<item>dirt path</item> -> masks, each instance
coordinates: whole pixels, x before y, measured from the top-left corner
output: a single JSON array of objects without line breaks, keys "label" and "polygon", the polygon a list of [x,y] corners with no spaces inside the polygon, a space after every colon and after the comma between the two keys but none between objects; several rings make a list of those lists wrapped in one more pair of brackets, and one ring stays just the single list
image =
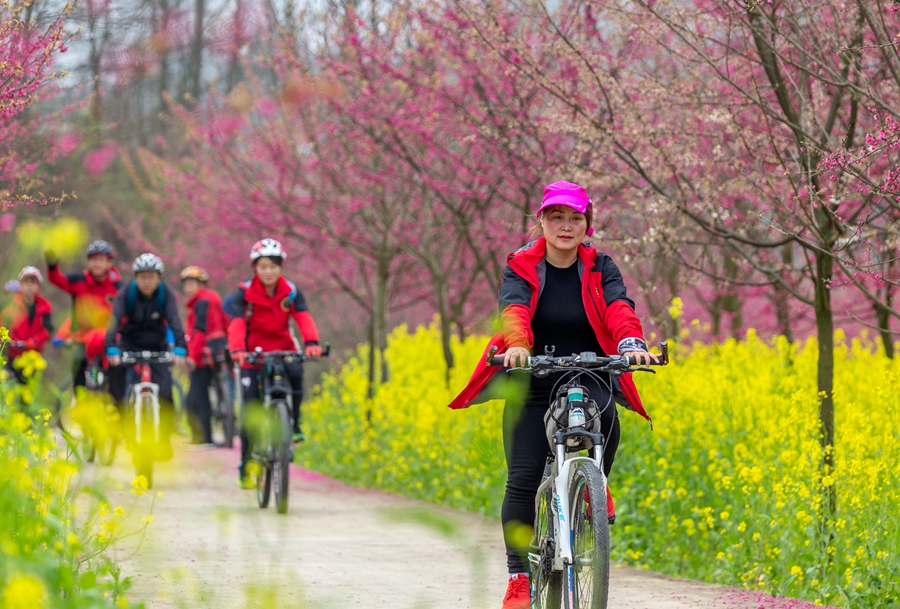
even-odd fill
[{"label": "dirt path", "polygon": [[[236,484],[237,450],[178,451],[175,461],[158,467],[155,490],[164,494],[155,500],[149,533],[132,558],[137,539],[123,540],[115,550],[124,560],[125,573],[134,577],[130,598],[146,602],[148,609],[179,607],[219,607],[415,609],[499,608],[507,578],[498,522],[478,516],[437,507],[382,493],[353,488],[309,471],[293,468],[289,513],[283,516],[257,507],[254,491],[241,491]],[[663,577],[621,566],[613,570],[610,609],[782,609],[807,607],[805,603],[751,597],[733,590]],[[109,477],[128,486],[133,477],[128,454],[120,454],[113,468],[90,467],[87,477]],[[140,497],[132,525],[146,513],[152,496]],[[125,505],[134,498],[125,491],[113,491],[112,497]]]}]

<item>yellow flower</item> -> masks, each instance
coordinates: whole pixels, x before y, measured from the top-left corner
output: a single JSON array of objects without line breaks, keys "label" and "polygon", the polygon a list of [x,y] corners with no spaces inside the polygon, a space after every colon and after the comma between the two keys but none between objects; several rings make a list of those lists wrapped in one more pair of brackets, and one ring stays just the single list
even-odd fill
[{"label": "yellow flower", "polygon": [[677,320],[682,316],[683,312],[684,306],[683,302],[681,298],[676,296],[677,297],[673,298],[668,308],[668,312],[671,318]]},{"label": "yellow flower", "polygon": [[1,606],[7,609],[43,609],[47,603],[47,591],[43,582],[31,574],[21,573],[15,573],[9,579],[3,589]]},{"label": "yellow flower", "polygon": [[134,478],[132,485],[133,487],[130,493],[140,495],[144,495],[148,489],[148,482],[146,477],[142,475],[139,475]]}]

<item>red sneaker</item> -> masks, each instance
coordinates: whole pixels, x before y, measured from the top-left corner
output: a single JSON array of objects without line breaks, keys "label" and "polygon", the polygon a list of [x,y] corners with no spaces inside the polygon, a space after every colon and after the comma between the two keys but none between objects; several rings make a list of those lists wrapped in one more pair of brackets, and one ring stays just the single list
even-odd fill
[{"label": "red sneaker", "polygon": [[[615,524],[616,516],[614,502],[608,484],[606,487],[607,511],[609,524]],[[592,517],[592,507],[590,502],[590,498],[587,487],[584,491],[584,499],[587,505],[586,513],[588,517]]]},{"label": "red sneaker", "polygon": [[530,609],[532,605],[531,600],[531,591],[529,577],[524,574],[517,574],[510,577],[507,591],[503,601],[502,609]]},{"label": "red sneaker", "polygon": [[616,514],[614,502],[611,493],[610,489],[607,483],[606,490],[607,508],[608,520],[609,524],[614,524],[616,519]]}]

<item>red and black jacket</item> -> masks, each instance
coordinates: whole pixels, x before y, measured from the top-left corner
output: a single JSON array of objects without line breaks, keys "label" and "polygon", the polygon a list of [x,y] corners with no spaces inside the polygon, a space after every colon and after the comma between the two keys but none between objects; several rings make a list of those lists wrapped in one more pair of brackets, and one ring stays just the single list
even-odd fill
[{"label": "red and black jacket", "polygon": [[[496,345],[501,353],[512,347],[534,348],[531,321],[544,283],[546,242],[542,237],[509,256],[500,291],[501,331],[493,336],[466,387],[448,406],[455,409],[486,401],[494,397],[483,391],[500,368],[487,365],[486,358],[489,350]],[[586,314],[601,347],[607,354],[617,354],[619,342],[629,338],[642,338],[643,333],[640,321],[634,311],[634,302],[628,298],[621,273],[609,256],[599,252],[589,245],[581,244],[577,255],[582,284],[582,296]],[[618,378],[626,406],[649,420],[630,374],[625,374]]]},{"label": "red and black jacket", "polygon": [[88,269],[80,273],[63,274],[56,264],[48,264],[48,278],[50,282],[70,295],[73,303],[72,326],[72,333],[78,340],[89,331],[96,329],[103,329],[107,327],[115,299],[122,284],[120,274],[116,268],[111,268],[104,279],[98,283]]},{"label": "red and black jacket", "polygon": [[228,326],[228,342],[230,351],[250,351],[260,347],[265,351],[280,350],[291,350],[295,348],[289,325],[292,317],[296,321],[306,346],[317,344],[319,339],[315,323],[309,311],[304,297],[294,284],[280,276],[272,296],[268,294],[258,277],[254,277],[251,281],[243,282],[231,300],[231,311],[227,312],[232,318]]},{"label": "red and black jacket", "polygon": [[203,286],[186,304],[187,310],[186,330],[188,337],[188,358],[198,365],[203,366],[203,351],[210,342],[226,338],[227,334],[228,319],[223,310],[220,296],[214,291]]},{"label": "red and black jacket", "polygon": [[8,328],[10,340],[23,342],[32,341],[34,345],[32,349],[9,346],[7,351],[8,359],[12,360],[28,350],[42,351],[46,343],[50,339],[52,330],[52,304],[40,295],[35,295],[35,301],[32,306],[27,306],[21,293],[13,294],[12,302],[0,312],[0,324]]}]

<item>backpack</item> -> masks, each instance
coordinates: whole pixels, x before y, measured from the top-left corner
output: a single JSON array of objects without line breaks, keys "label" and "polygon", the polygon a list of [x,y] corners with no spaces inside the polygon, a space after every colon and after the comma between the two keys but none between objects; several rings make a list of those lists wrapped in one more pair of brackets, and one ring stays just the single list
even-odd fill
[{"label": "backpack", "polygon": [[[136,281],[132,280],[128,286],[126,294],[126,316],[131,317],[135,307],[138,296],[138,289]],[[160,283],[156,293],[156,305],[161,314],[163,314],[165,310],[166,291],[165,284],[161,282]]]}]

